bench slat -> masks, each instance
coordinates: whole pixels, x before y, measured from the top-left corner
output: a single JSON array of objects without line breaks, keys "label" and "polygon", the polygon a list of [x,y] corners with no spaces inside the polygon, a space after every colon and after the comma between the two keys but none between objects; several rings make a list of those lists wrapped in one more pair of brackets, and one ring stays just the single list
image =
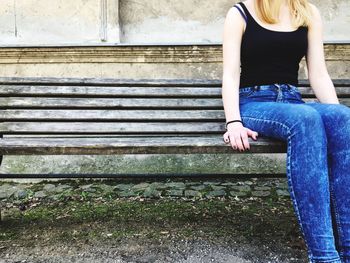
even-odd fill
[{"label": "bench slat", "polygon": [[45,155],[60,154],[168,154],[177,153],[181,154],[200,153],[286,153],[286,142],[262,137],[255,141],[249,138],[249,142],[251,146],[250,151],[244,152],[234,151],[230,145],[224,143],[222,135],[207,135],[205,136],[190,136],[174,137],[170,136],[156,137],[144,137],[90,138],[25,138],[21,137],[17,138],[10,138],[0,139],[0,154],[13,155],[22,155],[41,154]]},{"label": "bench slat", "polygon": [[[0,85],[0,96],[37,96],[56,97],[60,96],[91,97],[221,97],[222,87],[112,87],[78,86],[51,86],[15,85]],[[350,94],[350,86],[345,87],[341,86],[335,86],[338,97],[349,96]],[[311,87],[301,86],[298,88],[303,95],[315,95]]]},{"label": "bench slat", "polygon": [[[148,99],[126,98],[116,98],[112,99],[102,98],[44,98],[40,97],[34,98],[8,97],[10,98],[0,98],[0,108],[14,109],[15,108],[44,108],[71,109],[104,108],[123,109],[123,108],[166,109],[219,109],[223,109],[223,103],[221,98],[210,99],[206,98],[200,99],[193,98],[193,99],[186,98],[172,99]],[[350,106],[350,98],[339,98],[340,103]],[[304,101],[315,101],[317,98],[303,98]]]},{"label": "bench slat", "polygon": [[224,122],[148,122],[2,122],[0,125],[0,133],[46,133],[50,134],[55,133],[130,133],[147,133],[160,132],[165,133],[176,132],[187,133],[185,132],[198,133],[208,132],[213,133],[225,131]]},{"label": "bench slat", "polygon": [[88,121],[105,120],[139,120],[143,121],[156,120],[167,120],[165,121],[174,120],[200,120],[204,121],[213,120],[211,121],[225,120],[224,111],[220,110],[142,110],[40,110],[25,110],[0,110],[0,121],[15,121],[19,120],[24,121],[32,121],[39,120],[43,121],[66,120],[84,120]]},{"label": "bench slat", "polygon": [[27,97],[23,98],[19,97],[10,97],[6,98],[0,98],[0,107],[11,108],[34,108],[32,107],[41,108],[49,107],[62,108],[92,108],[90,107],[99,108],[107,107],[120,108],[182,108],[186,107],[188,108],[192,107],[197,108],[216,108],[222,106],[222,99],[175,99],[148,99],[126,98],[60,98],[51,98],[33,97],[29,98]]},{"label": "bench slat", "polygon": [[[99,86],[103,85],[122,86],[165,86],[169,87],[180,86],[184,87],[193,86],[216,86],[220,87],[222,84],[222,79],[135,79],[101,78],[81,78],[83,77],[75,78],[49,77],[0,77],[0,83],[5,85],[10,84],[45,85],[94,85]],[[331,79],[335,86],[350,86],[350,79]],[[299,79],[299,85],[305,85],[309,86],[309,81],[306,79]]]},{"label": "bench slat", "polygon": [[221,95],[221,88],[215,87],[138,87],[106,87],[84,86],[26,86],[0,85],[0,95],[15,96],[19,95],[26,96],[78,96],[101,97],[99,96],[110,97],[155,97],[153,96],[162,97],[174,97],[179,96],[194,97],[199,96],[204,97]]}]

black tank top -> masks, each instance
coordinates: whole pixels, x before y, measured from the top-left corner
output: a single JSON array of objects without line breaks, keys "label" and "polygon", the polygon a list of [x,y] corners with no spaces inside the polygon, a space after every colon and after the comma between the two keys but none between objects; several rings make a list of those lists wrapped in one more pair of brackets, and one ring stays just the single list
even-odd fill
[{"label": "black tank top", "polygon": [[[241,50],[241,61],[240,88],[248,86],[261,85],[268,85],[277,83],[284,84],[288,83],[298,87],[298,78],[299,64],[301,60],[306,54],[308,45],[307,34],[307,27],[300,27],[294,31],[276,31],[268,29],[258,24],[249,12],[244,3],[240,2],[234,6],[239,10],[246,22],[246,29],[242,37]],[[239,3],[245,12],[243,13],[241,9],[236,6]]]}]

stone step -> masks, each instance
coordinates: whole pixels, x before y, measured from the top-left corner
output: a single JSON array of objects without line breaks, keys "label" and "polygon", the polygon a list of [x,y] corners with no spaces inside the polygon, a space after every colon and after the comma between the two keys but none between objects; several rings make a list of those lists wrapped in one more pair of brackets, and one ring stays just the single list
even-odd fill
[{"label": "stone step", "polygon": [[[197,44],[139,45],[71,46],[47,47],[0,47],[0,62],[2,69],[2,77],[83,77],[138,78],[154,79],[165,78],[204,79],[222,79],[222,43],[214,44]],[[350,57],[350,42],[329,41],[324,43],[325,57],[328,70],[332,79],[350,79],[350,72],[348,68]],[[304,58],[300,64],[299,79],[306,79],[308,75]]]}]

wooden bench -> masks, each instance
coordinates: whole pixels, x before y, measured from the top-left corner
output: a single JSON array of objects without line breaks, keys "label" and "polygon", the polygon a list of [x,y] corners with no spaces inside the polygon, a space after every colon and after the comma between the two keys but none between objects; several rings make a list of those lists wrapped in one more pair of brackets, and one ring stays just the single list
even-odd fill
[{"label": "wooden bench", "polygon": [[[222,103],[220,80],[147,80],[101,79],[25,78],[0,78],[0,133],[3,137],[0,141],[0,155],[27,155],[114,154],[167,154],[218,153],[241,153],[222,141],[225,128],[225,118]],[[286,153],[286,142],[260,136],[256,142],[250,138],[251,150],[243,153]],[[350,106],[350,79],[333,80],[341,103]],[[306,80],[301,80],[299,89],[306,101],[316,99]],[[0,174],[2,178],[24,177],[22,175]]]}]

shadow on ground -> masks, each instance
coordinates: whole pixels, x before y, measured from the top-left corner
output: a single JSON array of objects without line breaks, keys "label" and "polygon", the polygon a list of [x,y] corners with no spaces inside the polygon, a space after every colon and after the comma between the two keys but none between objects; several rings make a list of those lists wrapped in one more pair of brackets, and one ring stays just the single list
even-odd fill
[{"label": "shadow on ground", "polygon": [[108,200],[103,198],[87,199],[81,196],[75,199],[69,197],[64,200],[40,202],[31,201],[17,206],[3,209],[0,233],[0,262],[151,262],[260,262],[307,262],[305,246],[296,221],[290,200],[273,197],[241,199],[237,198],[214,198],[209,200],[181,199],[171,200],[167,198],[154,199],[140,198],[121,198]]}]

